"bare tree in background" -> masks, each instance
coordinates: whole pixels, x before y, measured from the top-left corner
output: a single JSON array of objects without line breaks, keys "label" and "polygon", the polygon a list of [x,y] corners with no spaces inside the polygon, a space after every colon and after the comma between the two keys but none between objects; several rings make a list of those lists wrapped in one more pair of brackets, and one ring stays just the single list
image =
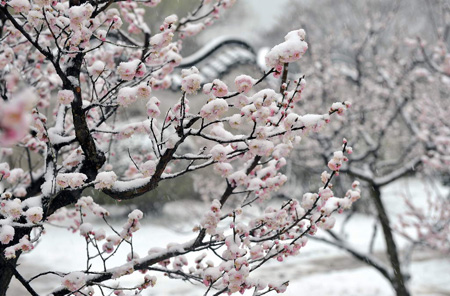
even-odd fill
[{"label": "bare tree in background", "polygon": [[[308,87],[298,105],[304,110],[331,101],[337,97],[353,98],[353,110],[348,119],[352,124],[342,122],[319,134],[313,135],[307,141],[309,145],[298,149],[297,173],[305,172],[297,178],[302,179],[320,166],[319,158],[325,160],[330,156],[332,139],[339,135],[345,135],[353,144],[357,152],[340,172],[362,180],[374,206],[379,224],[383,231],[390,266],[383,264],[368,253],[359,251],[348,245],[343,237],[330,231],[331,237],[323,240],[346,250],[359,259],[377,269],[392,285],[398,295],[409,295],[407,284],[409,276],[402,261],[393,233],[393,226],[382,198],[382,188],[400,178],[416,173],[419,169],[436,177],[435,170],[447,172],[449,164],[449,126],[448,122],[449,112],[448,102],[450,86],[450,60],[448,51],[449,35],[449,6],[447,1],[352,1],[340,2],[323,0],[311,2],[293,2],[289,5],[292,10],[293,26],[303,25],[310,29],[309,40],[312,45],[300,68],[292,70],[306,74]],[[440,199],[440,204],[431,206],[441,208],[433,219],[422,214],[420,209],[410,204],[415,217],[422,221],[415,224],[424,227],[417,233],[424,233],[418,240],[445,252],[449,241],[448,201]],[[317,156],[308,161],[311,151],[317,152]],[[314,24],[312,20],[325,20]],[[295,164],[291,171],[295,175]]]}]

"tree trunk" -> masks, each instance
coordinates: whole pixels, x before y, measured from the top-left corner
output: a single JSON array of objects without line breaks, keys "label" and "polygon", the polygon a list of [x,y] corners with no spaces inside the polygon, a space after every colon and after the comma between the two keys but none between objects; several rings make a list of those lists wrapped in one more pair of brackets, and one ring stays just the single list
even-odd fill
[{"label": "tree trunk", "polygon": [[[26,235],[30,236],[31,228],[17,228],[15,234],[14,239],[7,245],[0,245],[0,296],[5,296],[11,281],[12,277],[15,276],[19,281],[23,282],[27,281],[22,278],[16,269],[18,259],[22,253],[22,251],[16,251],[16,257],[12,259],[7,260],[4,256],[4,252],[7,247],[14,245],[18,243],[20,239]],[[21,218],[20,222],[25,222],[21,220],[25,218]],[[28,290],[28,286],[24,288]],[[25,286],[28,284],[25,282]],[[32,293],[29,294],[33,295]]]},{"label": "tree trunk", "polygon": [[[5,296],[12,278],[13,276],[13,269],[9,267],[11,266],[9,265],[15,266],[18,259],[19,254],[17,254],[17,258],[6,261],[4,257],[1,253],[0,258],[0,296]],[[3,253],[3,250],[0,249],[1,251]]]},{"label": "tree trunk", "polygon": [[402,273],[401,266],[395,241],[394,240],[391,228],[389,219],[382,201],[380,187],[372,185],[371,192],[371,196],[373,200],[377,210],[378,214],[378,218],[381,224],[383,230],[388,256],[393,270],[393,274],[392,283],[395,290],[397,296],[411,296],[406,285],[404,274]]}]

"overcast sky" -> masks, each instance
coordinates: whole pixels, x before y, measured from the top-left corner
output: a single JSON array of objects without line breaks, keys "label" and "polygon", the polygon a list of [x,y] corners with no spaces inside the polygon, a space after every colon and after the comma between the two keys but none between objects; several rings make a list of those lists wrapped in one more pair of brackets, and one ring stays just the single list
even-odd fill
[{"label": "overcast sky", "polygon": [[[268,28],[276,23],[279,18],[283,16],[283,9],[289,0],[241,0],[241,5],[237,5],[230,9],[229,14],[224,16],[224,19],[230,19],[219,26],[214,26],[210,33],[206,32],[199,37],[205,41],[210,40],[211,34],[219,36],[224,36],[224,35],[243,38],[251,40],[257,36],[261,37],[261,32],[268,30]],[[236,11],[239,9],[245,9],[245,11]]]},{"label": "overcast sky", "polygon": [[266,27],[273,25],[273,22],[282,15],[283,8],[289,0],[244,0],[246,4],[251,8],[249,9],[253,9],[258,13],[253,16],[255,20],[255,24],[258,24],[259,26]]}]

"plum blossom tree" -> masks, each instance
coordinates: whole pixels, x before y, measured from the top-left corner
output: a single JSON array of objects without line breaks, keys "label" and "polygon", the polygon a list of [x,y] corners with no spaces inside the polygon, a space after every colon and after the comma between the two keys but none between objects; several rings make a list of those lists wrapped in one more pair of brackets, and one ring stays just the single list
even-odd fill
[{"label": "plum blossom tree", "polygon": [[[403,35],[409,28],[410,9],[418,12],[418,8],[427,9],[428,4],[420,1],[412,1],[408,4],[397,1],[381,1],[374,3],[351,1],[337,5],[326,0],[311,4],[323,7],[333,7],[333,11],[310,8],[300,5],[299,9],[292,9],[292,13],[307,26],[311,17],[326,17],[331,26],[311,28],[310,39],[325,39],[320,43],[313,42],[314,46],[308,51],[310,59],[306,59],[302,66],[310,62],[311,68],[305,67],[300,69],[307,75],[309,88],[303,94],[303,99],[298,104],[306,110],[331,101],[336,97],[354,97],[353,113],[339,124],[334,125],[322,133],[312,135],[298,153],[299,165],[309,172],[320,168],[333,152],[332,139],[343,135],[352,142],[357,153],[339,170],[352,178],[358,178],[370,193],[377,219],[373,238],[379,226],[382,230],[386,245],[386,254],[389,259],[389,265],[385,265],[369,252],[358,250],[347,244],[344,237],[331,231],[329,238],[321,240],[335,245],[374,267],[390,282],[398,295],[409,295],[407,282],[409,277],[406,264],[409,260],[402,260],[394,235],[394,227],[402,235],[410,239],[415,243],[420,242],[446,252],[450,228],[448,224],[448,201],[443,198],[432,199],[430,209],[421,209],[408,201],[406,210],[410,214],[403,216],[400,225],[394,225],[382,197],[382,189],[400,178],[414,174],[420,170],[428,175],[435,173],[435,169],[442,171],[448,170],[448,122],[443,118],[448,118],[449,71],[448,34],[449,30],[448,9],[438,10],[444,2],[438,1],[430,8],[431,18],[425,17],[420,12],[416,17],[422,20],[426,18],[421,27],[415,26],[410,35]],[[350,14],[358,16],[349,20],[340,16]],[[317,152],[316,157],[305,156],[307,151]],[[410,227],[419,235],[411,235]]]},{"label": "plum blossom tree", "polygon": [[[180,99],[165,112],[152,92],[170,87],[169,74],[183,61],[180,52],[183,38],[193,36],[213,23],[223,10],[233,6],[233,0],[204,0],[186,17],[166,16],[157,34],[151,32],[145,18],[147,10],[159,4],[158,0],[132,1],[89,1],[7,0],[0,3],[0,60],[1,68],[0,135],[1,151],[0,176],[1,186],[0,217],[0,295],[4,296],[13,275],[33,295],[38,295],[33,286],[34,279],[51,274],[60,278],[61,286],[53,288],[52,295],[87,295],[110,292],[116,295],[138,294],[143,290],[156,284],[158,274],[205,284],[205,295],[254,291],[254,295],[285,291],[289,282],[265,283],[252,276],[253,272],[271,259],[283,261],[285,257],[296,255],[307,242],[307,235],[314,235],[319,228],[330,229],[334,224],[333,213],[341,213],[360,197],[358,183],[354,183],[343,198],[334,196],[331,182],[352,150],[345,141],[329,162],[330,172],[321,173],[321,187],[315,192],[305,193],[301,200],[291,199],[275,207],[268,207],[261,216],[246,217],[253,203],[263,203],[287,181],[281,171],[290,152],[306,132],[314,133],[350,106],[348,102],[335,102],[320,114],[299,115],[295,106],[305,86],[304,76],[287,83],[288,64],[298,61],[308,48],[303,29],[289,32],[282,43],[272,48],[265,57],[269,70],[257,78],[241,75],[236,78],[234,87],[219,80],[202,81],[202,75],[195,66],[182,71]],[[139,210],[132,211],[122,229],[113,228],[108,221],[109,212],[84,193],[85,189],[100,191],[116,200],[132,199],[157,188],[159,183],[212,166],[226,184],[224,192],[215,198],[195,229],[196,233],[189,242],[174,242],[165,247],[149,247],[148,254],[139,256],[133,248],[133,234],[139,230],[143,213]],[[73,223],[72,229],[86,240],[86,269],[67,273],[45,272],[26,280],[16,268],[21,254],[32,250],[38,241],[45,238],[45,223],[69,218]],[[110,156],[112,141],[126,142],[135,135],[143,135],[151,141],[145,151],[128,151],[135,170],[123,175],[114,169]],[[117,113],[141,101],[145,101],[146,117],[134,117],[127,123],[115,120]],[[121,286],[113,280],[140,270],[144,275],[135,286]],[[130,253],[122,265],[111,266],[110,260],[120,248],[129,248]],[[103,219],[108,229],[98,228],[84,220],[88,212]],[[260,83],[272,75],[279,80],[279,89],[260,89]],[[189,97],[200,91],[203,101],[201,108],[190,107]],[[26,161],[9,161],[8,156],[23,153]],[[185,256],[192,253],[199,256],[192,262]],[[143,154],[138,159],[130,156],[135,153]],[[206,258],[214,258],[221,262],[216,264]],[[93,261],[100,262],[99,268],[93,266]]]}]

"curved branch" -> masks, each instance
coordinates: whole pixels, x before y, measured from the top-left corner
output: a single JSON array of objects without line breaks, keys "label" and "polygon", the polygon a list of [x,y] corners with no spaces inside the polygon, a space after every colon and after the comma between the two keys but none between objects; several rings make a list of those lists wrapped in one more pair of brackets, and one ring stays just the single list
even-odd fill
[{"label": "curved branch", "polygon": [[392,283],[392,277],[388,270],[386,266],[385,266],[375,258],[372,257],[366,254],[364,254],[349,246],[339,241],[332,241],[325,238],[313,236],[308,236],[309,238],[326,243],[328,244],[344,250],[350,254],[355,258],[373,267],[377,270],[388,280]]}]

